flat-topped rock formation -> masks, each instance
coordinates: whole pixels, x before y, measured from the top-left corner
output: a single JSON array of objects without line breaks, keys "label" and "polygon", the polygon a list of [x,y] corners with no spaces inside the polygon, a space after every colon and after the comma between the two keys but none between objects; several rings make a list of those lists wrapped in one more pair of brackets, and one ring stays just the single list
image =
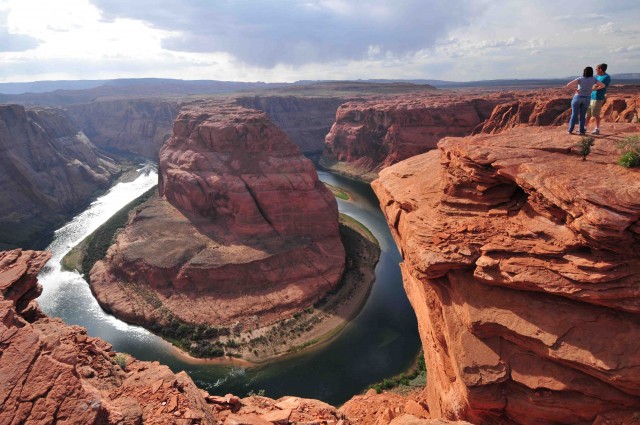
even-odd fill
[{"label": "flat-topped rock formation", "polygon": [[548,423],[560,424],[635,423],[640,419],[640,356],[637,342],[640,336],[640,182],[638,169],[626,169],[616,164],[620,154],[614,143],[627,136],[640,134],[640,124],[604,124],[586,161],[582,161],[574,145],[581,138],[566,134],[566,128],[519,128],[497,134],[443,139],[434,151],[414,157],[383,170],[373,185],[403,258],[402,269],[405,288],[417,315],[427,363],[427,387],[423,395],[432,417],[459,418],[478,424],[508,423],[513,424]]},{"label": "flat-topped rock formation", "polygon": [[127,321],[150,326],[162,326],[175,317],[182,322],[226,326],[256,327],[287,317],[312,304],[336,286],[344,270],[345,252],[339,235],[337,204],[333,195],[319,180],[312,163],[301,155],[299,148],[261,112],[223,103],[187,107],[179,115],[174,125],[173,136],[164,146],[160,155],[159,195],[136,210],[103,261],[96,263],[90,274],[91,287],[102,306]]},{"label": "flat-topped rock formation", "polygon": [[10,247],[44,245],[48,234],[52,234],[54,227],[62,223],[87,204],[96,190],[106,188],[119,169],[111,159],[101,154],[86,136],[58,108],[26,108],[16,105],[0,105],[0,249]]}]

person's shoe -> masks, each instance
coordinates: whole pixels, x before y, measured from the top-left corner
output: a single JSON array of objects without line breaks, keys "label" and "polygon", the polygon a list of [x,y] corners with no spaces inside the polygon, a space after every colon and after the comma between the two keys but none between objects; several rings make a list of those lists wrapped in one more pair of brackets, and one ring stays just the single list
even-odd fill
[{"label": "person's shoe", "polygon": [[569,134],[573,134],[573,131],[571,130],[567,130],[568,135]]},{"label": "person's shoe", "polygon": [[592,132],[592,134],[597,135],[601,134],[600,133],[599,128],[595,128]]}]

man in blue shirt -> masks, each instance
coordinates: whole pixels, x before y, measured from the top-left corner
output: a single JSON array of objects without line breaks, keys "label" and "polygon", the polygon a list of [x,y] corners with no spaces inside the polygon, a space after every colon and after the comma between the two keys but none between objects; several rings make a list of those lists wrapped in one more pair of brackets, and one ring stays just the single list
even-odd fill
[{"label": "man in blue shirt", "polygon": [[611,80],[610,76],[606,73],[607,65],[603,63],[596,67],[596,79],[604,84],[605,87],[601,89],[592,91],[590,105],[587,111],[587,123],[593,115],[596,120],[596,127],[592,132],[592,134],[599,134],[600,132],[599,128],[601,119],[600,116],[602,106],[606,99],[605,95]]}]

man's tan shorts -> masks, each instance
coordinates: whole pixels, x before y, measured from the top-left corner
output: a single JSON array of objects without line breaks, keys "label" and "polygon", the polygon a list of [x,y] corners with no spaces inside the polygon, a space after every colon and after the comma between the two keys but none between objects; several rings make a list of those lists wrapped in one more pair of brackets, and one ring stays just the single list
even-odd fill
[{"label": "man's tan shorts", "polygon": [[595,117],[599,117],[601,112],[602,106],[603,105],[605,101],[603,100],[592,100],[591,99],[589,108],[587,112],[589,116]]}]

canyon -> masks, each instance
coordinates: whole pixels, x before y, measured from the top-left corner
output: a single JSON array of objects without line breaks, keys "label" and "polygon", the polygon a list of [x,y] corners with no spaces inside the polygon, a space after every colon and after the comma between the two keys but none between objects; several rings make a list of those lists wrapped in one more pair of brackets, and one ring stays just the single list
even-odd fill
[{"label": "canyon", "polygon": [[114,178],[120,173],[121,169],[114,160],[98,150],[81,130],[57,108],[27,108],[17,105],[0,105],[0,249],[22,246],[45,245],[53,230],[85,206],[96,191],[107,189]]},{"label": "canyon", "polygon": [[[637,86],[612,86],[604,109],[602,131],[584,162],[577,153],[578,137],[565,134],[570,96],[562,89],[497,92],[457,92],[299,99],[282,96],[243,97],[201,102],[109,100],[64,108],[77,126],[48,108],[0,107],[5,122],[24,122],[17,128],[5,123],[3,141],[33,134],[66,154],[41,155],[26,143],[14,165],[35,158],[33,175],[65,175],[56,191],[69,195],[80,169],[83,183],[55,209],[70,211],[87,201],[96,188],[106,187],[119,168],[98,149],[160,159],[160,194],[135,210],[106,257],[91,270],[91,286],[104,308],[130,322],[158,328],[176,321],[245,329],[292,314],[335,286],[345,262],[337,227],[335,199],[318,180],[313,165],[300,155],[317,151],[323,131],[329,128],[322,164],[335,171],[372,182],[402,256],[403,284],[416,313],[427,364],[427,388],[407,397],[368,393],[356,397],[339,410],[317,401],[288,397],[278,400],[259,397],[211,396],[198,389],[186,373],[173,374],[167,367],[127,357],[124,364],[108,343],[86,335],[86,330],[43,315],[32,300],[38,292],[34,274],[46,262],[47,254],[22,250],[0,253],[3,327],[0,368],[10,380],[0,396],[0,418],[20,421],[77,416],[84,423],[274,423],[313,421],[331,423],[426,423],[525,424],[534,423],[627,424],[640,423],[640,359],[637,352],[640,215],[638,171],[616,165],[620,152],[615,143],[640,133],[640,91]],[[6,208],[27,216],[43,207],[21,201]]]},{"label": "canyon", "polygon": [[438,142],[438,149],[409,159],[383,170],[373,185],[403,257],[401,266],[405,288],[417,315],[427,364],[427,387],[422,395],[433,416],[485,424],[566,423],[637,423],[640,419],[640,360],[636,344],[640,330],[638,289],[640,257],[640,182],[637,171],[617,165],[616,141],[640,134],[639,124],[605,124],[586,161],[582,161],[575,148],[576,139],[560,127],[517,128],[491,135],[481,134],[464,138],[447,137]]}]

